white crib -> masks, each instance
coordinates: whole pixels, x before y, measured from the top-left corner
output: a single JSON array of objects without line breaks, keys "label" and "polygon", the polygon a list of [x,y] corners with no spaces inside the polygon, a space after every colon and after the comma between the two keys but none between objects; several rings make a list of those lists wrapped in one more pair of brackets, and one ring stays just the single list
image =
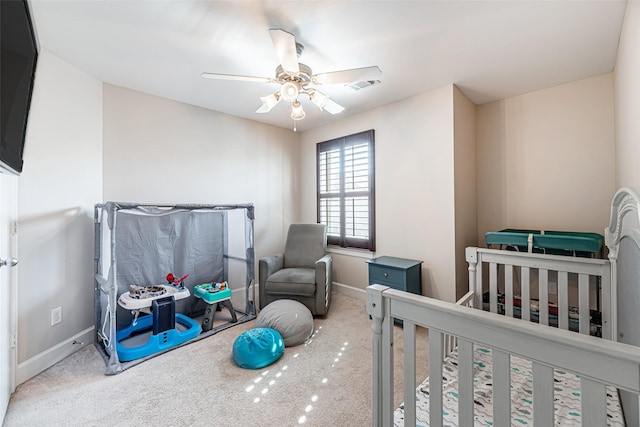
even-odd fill
[{"label": "white crib", "polygon": [[[525,253],[468,247],[466,255],[469,266],[469,292],[455,304],[445,302],[376,285],[367,288],[367,310],[372,319],[373,341],[373,426],[405,425],[458,426],[488,425],[497,426],[526,424],[540,426],[567,425],[602,426],[613,425],[638,426],[638,395],[640,391],[640,347],[640,334],[635,331],[640,324],[640,230],[638,216],[638,198],[631,190],[622,189],[613,198],[611,222],[604,233],[610,260],[603,260]],[[394,355],[393,336],[394,318],[403,319],[403,353],[404,405],[394,409]],[[428,328],[429,370],[430,378],[416,388],[416,327]],[[520,363],[526,363],[532,373],[530,379],[522,381],[524,389],[530,396],[522,399],[530,404],[530,410],[516,402],[515,396],[520,396],[514,370],[519,371]],[[590,316],[596,289],[600,294],[602,318],[597,332],[602,338],[594,336]],[[549,314],[550,284],[557,288],[557,313]],[[483,277],[488,277],[489,311],[482,311]],[[570,290],[576,287],[578,314],[569,313]],[[576,382],[578,390],[567,390],[567,403],[564,397],[565,376]],[[539,301],[535,321],[530,307],[536,292]],[[490,371],[483,370],[488,363],[478,362],[478,350],[490,361]],[[478,384],[478,375],[490,379],[484,384]],[[577,333],[568,330],[577,323]],[[612,337],[631,344],[611,341]]]}]

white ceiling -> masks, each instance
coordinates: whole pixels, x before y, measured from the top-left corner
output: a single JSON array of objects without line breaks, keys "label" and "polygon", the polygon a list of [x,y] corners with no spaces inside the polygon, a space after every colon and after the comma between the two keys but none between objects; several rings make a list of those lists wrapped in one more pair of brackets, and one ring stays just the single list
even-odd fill
[{"label": "white ceiling", "polygon": [[317,73],[376,65],[382,70],[382,83],[357,91],[341,85],[323,86],[322,91],[347,109],[336,117],[319,110],[307,100],[302,102],[307,115],[296,127],[302,131],[454,82],[476,105],[608,72],[613,70],[626,2],[617,0],[539,1],[418,1],[307,1],[101,0],[30,0],[41,48],[45,48],[102,81],[217,111],[291,129],[290,107],[283,101],[266,115],[254,112],[261,105],[259,97],[277,91],[278,85],[263,83],[211,80],[200,77],[202,71],[274,78],[278,61],[268,30],[276,27],[290,32],[306,47],[300,59]]}]

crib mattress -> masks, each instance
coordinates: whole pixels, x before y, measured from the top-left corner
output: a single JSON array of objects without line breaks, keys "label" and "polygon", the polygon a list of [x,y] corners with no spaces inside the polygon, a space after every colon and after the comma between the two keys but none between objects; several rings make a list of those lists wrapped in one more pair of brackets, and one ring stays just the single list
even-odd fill
[{"label": "crib mattress", "polygon": [[[512,387],[511,396],[512,426],[533,426],[532,375],[531,362],[517,357],[511,356],[511,381]],[[491,397],[492,393],[492,362],[491,351],[477,346],[474,352],[474,402],[475,426],[493,426]],[[556,426],[581,426],[580,401],[580,381],[578,376],[574,374],[555,370],[555,382],[554,393],[556,420]],[[443,426],[458,426],[458,415],[457,352],[453,352],[443,363]],[[429,426],[429,378],[416,388],[416,410],[418,426]],[[607,410],[608,426],[624,427],[624,420],[617,391],[611,387],[607,387]],[[394,426],[404,426],[404,404],[394,411]]]}]

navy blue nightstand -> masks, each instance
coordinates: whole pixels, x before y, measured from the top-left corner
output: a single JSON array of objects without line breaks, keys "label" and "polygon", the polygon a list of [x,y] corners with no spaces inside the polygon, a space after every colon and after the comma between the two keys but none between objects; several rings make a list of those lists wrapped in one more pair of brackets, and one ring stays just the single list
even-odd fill
[{"label": "navy blue nightstand", "polygon": [[[422,295],[421,265],[423,261],[412,260],[387,256],[382,256],[366,261],[368,265],[369,281],[369,285],[376,284],[386,285],[392,288],[417,294]],[[396,319],[396,323],[402,323],[402,322]]]}]

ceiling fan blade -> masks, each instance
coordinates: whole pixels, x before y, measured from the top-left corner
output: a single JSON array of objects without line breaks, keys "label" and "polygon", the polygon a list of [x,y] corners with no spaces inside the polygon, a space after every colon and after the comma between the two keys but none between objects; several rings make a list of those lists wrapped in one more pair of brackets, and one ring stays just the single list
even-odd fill
[{"label": "ceiling fan blade", "polygon": [[203,72],[201,75],[202,77],[210,79],[226,80],[239,81],[244,81],[266,83],[271,83],[276,82],[274,79],[266,77],[258,77],[237,75],[223,74]]},{"label": "ceiling fan blade", "polygon": [[315,84],[344,84],[362,81],[373,80],[379,79],[382,73],[378,66],[374,66],[344,70],[318,74],[312,76],[311,81]]},{"label": "ceiling fan blade", "polygon": [[338,114],[345,110],[345,108],[329,98],[326,102],[323,109],[328,112],[332,114]]},{"label": "ceiling fan blade", "polygon": [[297,52],[295,37],[294,35],[281,29],[269,29],[270,33],[275,49],[283,70],[286,72],[295,74],[299,73],[299,67],[297,57],[298,57]]}]

